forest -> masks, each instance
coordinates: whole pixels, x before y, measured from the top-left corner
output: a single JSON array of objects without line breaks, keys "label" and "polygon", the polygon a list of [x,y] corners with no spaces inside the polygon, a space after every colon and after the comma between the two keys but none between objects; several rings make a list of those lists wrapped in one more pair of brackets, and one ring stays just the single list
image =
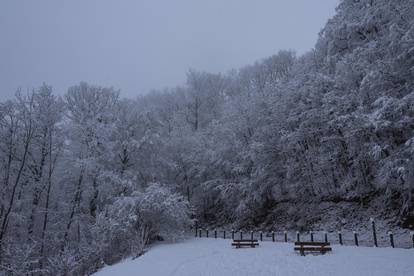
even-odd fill
[{"label": "forest", "polygon": [[140,256],[151,242],[161,239],[174,240],[184,236],[194,226],[273,229],[280,226],[296,230],[316,228],[343,227],[363,223],[370,216],[384,220],[389,226],[414,229],[414,54],[414,0],[341,0],[335,14],[323,28],[313,49],[302,55],[286,49],[247,66],[224,73],[211,73],[190,69],[184,84],[128,99],[122,98],[118,89],[81,82],[69,88],[67,92],[55,91],[46,83],[29,92],[17,90],[15,98],[0,103],[0,271],[12,275],[80,275],[92,273],[105,264],[112,264],[127,256]]}]

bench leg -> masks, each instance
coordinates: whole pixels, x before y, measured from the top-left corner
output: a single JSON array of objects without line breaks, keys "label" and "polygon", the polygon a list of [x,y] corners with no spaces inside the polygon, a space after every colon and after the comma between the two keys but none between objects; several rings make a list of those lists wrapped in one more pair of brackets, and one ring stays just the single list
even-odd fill
[{"label": "bench leg", "polygon": [[303,245],[301,245],[300,250],[300,254],[301,256],[305,256],[304,249]]}]

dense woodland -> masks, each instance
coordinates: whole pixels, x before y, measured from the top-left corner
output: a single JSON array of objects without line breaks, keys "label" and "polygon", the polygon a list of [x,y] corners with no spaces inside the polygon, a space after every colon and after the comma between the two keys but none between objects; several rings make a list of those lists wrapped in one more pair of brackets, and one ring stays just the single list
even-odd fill
[{"label": "dense woodland", "polygon": [[46,84],[30,92],[18,91],[14,99],[0,103],[0,271],[14,275],[36,272],[45,275],[77,275],[92,272],[104,264],[111,264],[128,255],[139,256],[153,239],[177,239],[196,222],[200,225],[272,228],[275,222],[293,230],[325,223],[319,216],[321,205],[332,210],[347,207],[339,214],[348,221],[360,219],[352,212],[365,212],[383,218],[392,218],[387,222],[400,227],[408,227],[414,221],[414,0],[342,0],[337,8],[337,13],[321,31],[315,48],[300,57],[291,51],[281,51],[252,65],[224,74],[216,74],[189,70],[186,84],[130,99],[122,99],[116,89],[97,86],[82,82],[68,89],[66,93],[55,91]]}]

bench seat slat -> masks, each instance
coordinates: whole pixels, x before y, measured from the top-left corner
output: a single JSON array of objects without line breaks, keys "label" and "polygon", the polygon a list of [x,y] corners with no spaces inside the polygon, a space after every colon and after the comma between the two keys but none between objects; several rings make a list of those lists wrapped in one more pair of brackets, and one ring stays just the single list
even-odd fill
[{"label": "bench seat slat", "polygon": [[332,248],[328,247],[295,247],[294,250],[299,251],[322,251],[320,252],[325,251],[332,251]]},{"label": "bench seat slat", "polygon": [[298,245],[301,246],[329,246],[330,244],[330,242],[295,242],[295,245],[298,246]]},{"label": "bench seat slat", "polygon": [[247,239],[239,240],[235,239],[237,240],[233,240],[233,242],[258,242],[258,240],[252,239],[254,240]]}]

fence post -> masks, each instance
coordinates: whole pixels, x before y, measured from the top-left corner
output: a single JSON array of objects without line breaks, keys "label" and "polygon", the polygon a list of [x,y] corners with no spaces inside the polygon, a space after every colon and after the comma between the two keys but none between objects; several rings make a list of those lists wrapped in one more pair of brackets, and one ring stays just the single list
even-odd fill
[{"label": "fence post", "polygon": [[240,240],[243,240],[243,233],[241,229],[240,232]]},{"label": "fence post", "polygon": [[375,220],[372,218],[371,218],[373,233],[374,243],[375,247],[378,247],[377,235],[376,228]]},{"label": "fence post", "polygon": [[342,235],[341,231],[338,231],[339,242],[341,246],[342,245],[343,245]]},{"label": "fence post", "polygon": [[358,235],[356,231],[353,231],[355,244],[358,248],[359,245],[358,238]]},{"label": "fence post", "polygon": [[251,240],[253,240],[254,236],[254,232],[252,230],[251,232]]},{"label": "fence post", "polygon": [[215,228],[214,233],[215,240],[217,237],[217,230]]},{"label": "fence post", "polygon": [[410,233],[413,247],[414,249],[414,233],[412,230]]},{"label": "fence post", "polygon": [[234,241],[234,230],[233,228],[231,232],[232,234],[232,238]]},{"label": "fence post", "polygon": [[370,220],[372,224],[373,235],[374,243],[375,247],[378,247],[377,238],[376,230],[375,221],[373,218],[370,218]]},{"label": "fence post", "polygon": [[300,242],[300,235],[299,231],[296,232],[297,240],[296,238],[297,242]]},{"label": "fence post", "polygon": [[260,241],[263,241],[263,234],[261,230],[260,233]]},{"label": "fence post", "polygon": [[224,229],[223,234],[223,239],[226,239],[226,231]]},{"label": "fence post", "polygon": [[284,231],[284,238],[285,242],[288,242],[287,231]]},{"label": "fence post", "polygon": [[391,247],[394,248],[395,247],[394,243],[393,232],[391,231],[389,231],[389,235]]},{"label": "fence post", "polygon": [[324,239],[327,244],[328,241],[328,235],[326,231],[324,231]]},{"label": "fence post", "polygon": [[209,235],[209,231],[210,230],[206,229],[206,236],[208,239]]},{"label": "fence post", "polygon": [[272,233],[272,241],[275,242],[275,234],[273,230]]},{"label": "fence post", "polygon": [[314,242],[314,238],[313,231],[310,231],[311,242]]}]

